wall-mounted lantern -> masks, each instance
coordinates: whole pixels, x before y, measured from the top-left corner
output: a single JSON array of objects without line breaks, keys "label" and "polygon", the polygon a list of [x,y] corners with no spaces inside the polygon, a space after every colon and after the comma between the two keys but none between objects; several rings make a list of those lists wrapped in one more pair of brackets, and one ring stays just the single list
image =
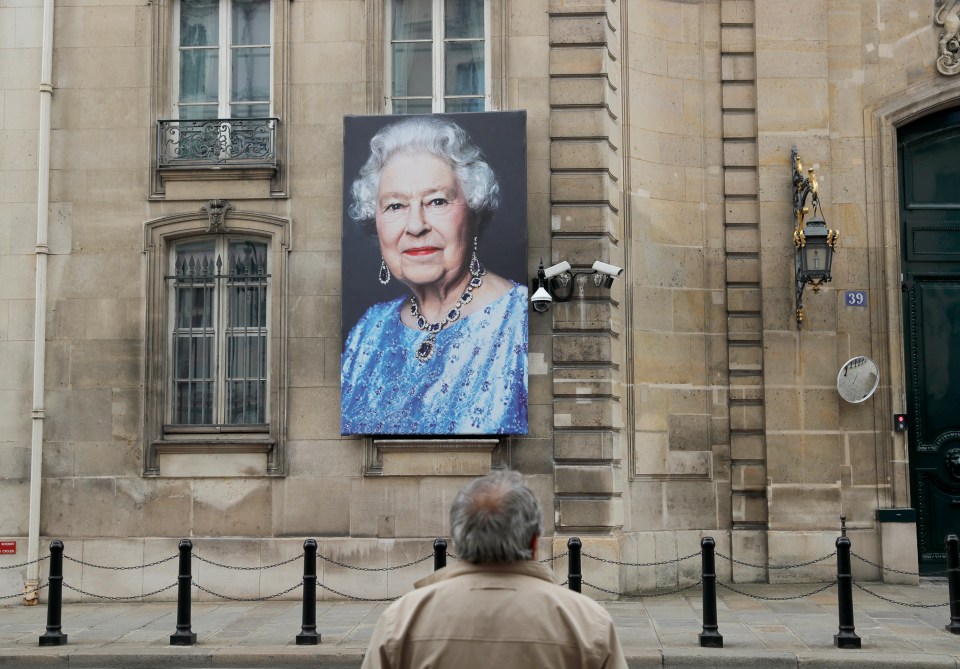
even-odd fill
[{"label": "wall-mounted lantern", "polygon": [[568,261],[562,261],[545,269],[541,260],[536,278],[531,280],[532,293],[531,298],[531,305],[536,312],[542,313],[548,311],[550,304],[555,301],[560,302],[566,302],[572,298],[575,284],[579,281],[586,281],[587,276],[593,275],[596,287],[610,288],[615,277],[622,275],[623,268],[600,261],[595,261],[590,269],[580,270],[574,270]]},{"label": "wall-mounted lantern", "polygon": [[[803,292],[808,283],[816,294],[823,284],[832,280],[831,272],[833,256],[840,231],[828,229],[821,210],[818,192],[818,185],[813,168],[808,169],[806,176],[796,148],[792,148],[793,175],[794,218],[795,226],[793,237],[796,249],[795,268],[796,292],[796,317],[798,330],[802,327],[804,317]],[[812,210],[806,204],[809,197],[813,214],[807,219],[807,215]]]}]

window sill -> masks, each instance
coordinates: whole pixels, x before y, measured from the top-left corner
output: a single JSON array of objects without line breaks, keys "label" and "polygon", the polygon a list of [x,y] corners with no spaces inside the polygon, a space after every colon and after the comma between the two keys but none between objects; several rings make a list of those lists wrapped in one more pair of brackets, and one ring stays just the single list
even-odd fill
[{"label": "window sill", "polygon": [[145,472],[147,476],[166,478],[216,478],[261,477],[268,476],[268,456],[274,448],[273,440],[260,438],[254,439],[235,438],[214,440],[199,438],[178,440],[162,440],[152,443],[157,459],[157,470]]},{"label": "window sill", "polygon": [[[223,437],[202,437],[198,435],[238,435],[233,438],[247,440],[251,438],[257,439],[256,434],[269,434],[270,428],[268,424],[239,424],[235,425],[163,425],[163,432],[169,439],[162,439],[157,443],[172,443],[178,439],[201,439],[205,438],[210,439],[215,438],[219,441],[223,441]],[[182,435],[182,437],[175,436]]]},{"label": "window sill", "polygon": [[174,441],[168,440],[162,440],[154,442],[155,449],[158,454],[171,453],[214,453],[218,454],[235,453],[269,453],[275,443],[271,440],[257,440],[237,438],[228,440],[220,439],[213,441],[195,438]]},{"label": "window sill", "polygon": [[498,438],[451,438],[447,439],[373,439],[370,444],[371,449],[365,475],[372,476],[480,476],[503,466],[502,445]]},{"label": "window sill", "polygon": [[272,179],[277,172],[278,167],[264,166],[253,166],[247,167],[223,165],[214,163],[207,165],[183,166],[158,168],[162,181],[207,180],[254,179]]},{"label": "window sill", "polygon": [[218,197],[229,200],[257,199],[276,197],[283,195],[273,190],[273,185],[278,172],[278,168],[250,167],[228,167],[216,165],[199,167],[176,167],[157,169],[159,188],[154,199],[175,200],[209,200],[211,182],[216,182],[216,192]]}]

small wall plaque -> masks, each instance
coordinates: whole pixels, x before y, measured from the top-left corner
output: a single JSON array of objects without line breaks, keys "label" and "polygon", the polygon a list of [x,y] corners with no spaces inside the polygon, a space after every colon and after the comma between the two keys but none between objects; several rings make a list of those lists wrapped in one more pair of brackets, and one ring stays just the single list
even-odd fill
[{"label": "small wall plaque", "polygon": [[9,555],[16,554],[16,541],[0,541],[0,554]]},{"label": "small wall plaque", "polygon": [[866,307],[868,302],[867,297],[867,291],[857,290],[855,291],[846,291],[845,294],[844,305],[850,307]]}]

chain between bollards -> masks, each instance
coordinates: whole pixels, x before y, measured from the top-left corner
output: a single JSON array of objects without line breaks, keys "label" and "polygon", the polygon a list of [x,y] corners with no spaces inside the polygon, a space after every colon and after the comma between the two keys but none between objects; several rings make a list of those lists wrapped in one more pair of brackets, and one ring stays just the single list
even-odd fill
[{"label": "chain between bollards", "polygon": [[48,594],[47,623],[45,633],[39,637],[39,646],[58,646],[67,644],[68,635],[63,633],[61,623],[62,599],[63,571],[63,558],[64,544],[59,540],[53,540],[50,545],[50,558],[48,580]]},{"label": "chain between bollards", "polygon": [[716,595],[715,540],[711,537],[704,537],[701,542],[702,574],[702,600],[703,616],[702,631],[699,637],[700,647],[723,648],[723,638],[718,629]]},{"label": "chain between bollards", "polygon": [[317,645],[322,637],[317,633],[316,618],[316,603],[317,569],[316,565],[317,549],[317,542],[313,539],[306,539],[303,544],[304,554],[303,592],[302,613],[302,630],[296,637],[296,645]]},{"label": "chain between bollards", "polygon": [[950,615],[950,623],[946,625],[945,629],[953,634],[960,634],[960,597],[960,539],[957,535],[951,534],[946,537],[945,541],[947,557],[947,569]]},{"label": "chain between bollards", "polygon": [[434,572],[445,567],[447,563],[447,544],[445,539],[441,538],[437,538],[434,542],[433,546],[434,550]]},{"label": "chain between bollards", "polygon": [[576,592],[582,592],[581,552],[582,544],[579,538],[573,537],[567,541],[568,553],[568,588]]},{"label": "chain between bollards", "polygon": [[861,639],[855,632],[853,602],[851,564],[850,556],[851,550],[851,543],[846,534],[846,515],[841,515],[841,536],[836,540],[837,556],[837,575],[839,622],[838,633],[834,635],[835,647],[843,649],[861,649]]},{"label": "chain between bollards", "polygon": [[187,646],[195,644],[198,636],[191,629],[191,608],[192,568],[191,564],[192,542],[186,538],[179,542],[179,564],[176,632],[170,636],[170,645],[181,646]]},{"label": "chain between bollards", "polygon": [[[847,536],[846,515],[841,515],[841,535],[836,541],[839,628],[834,637],[835,646],[842,649],[861,648],[861,640],[855,631],[852,587],[851,542]],[[701,542],[702,578],[702,631],[699,636],[699,646],[704,647],[723,648],[723,638],[718,629],[717,612],[717,578],[715,562],[715,539],[705,536]],[[38,638],[40,647],[67,644],[67,635],[62,632],[62,588],[66,587],[63,582],[64,545],[59,539],[50,543],[48,583],[44,587],[49,588],[46,632]],[[192,560],[192,541],[185,539],[179,543],[179,566],[176,632],[170,636],[170,645],[187,646],[197,643],[197,634],[191,630]],[[303,621],[301,633],[296,636],[296,645],[317,645],[320,641],[316,623],[316,589],[318,585],[316,560],[318,556],[316,540],[308,538],[304,543],[304,575],[303,582],[279,594],[283,594],[303,585]],[[960,539],[956,534],[945,537],[949,594],[950,622],[944,629],[960,636]],[[566,583],[571,591],[581,592],[583,582],[581,561],[583,545],[577,536],[567,541],[568,552],[551,559],[568,556],[568,578]],[[447,542],[439,537],[434,542],[434,570],[445,568],[447,559]],[[427,560],[430,556],[424,556],[411,565]],[[597,589],[614,594],[621,594],[601,588]],[[828,584],[811,595],[835,584]],[[740,594],[750,596],[731,588]]]}]

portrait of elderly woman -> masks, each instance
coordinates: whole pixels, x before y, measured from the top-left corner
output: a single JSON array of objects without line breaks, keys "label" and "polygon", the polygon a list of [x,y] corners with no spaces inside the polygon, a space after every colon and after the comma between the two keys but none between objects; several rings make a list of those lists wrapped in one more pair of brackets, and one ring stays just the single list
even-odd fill
[{"label": "portrait of elderly woman", "polygon": [[[345,157],[355,135],[363,135],[365,161],[358,169],[346,159],[343,260],[343,326],[345,337],[341,363],[341,430],[342,434],[414,435],[525,434],[527,430],[527,324],[524,114],[512,113],[345,118]],[[513,144],[500,144],[498,118],[515,137]],[[493,155],[511,179],[505,184],[495,171]],[[484,149],[472,138],[483,134],[491,141]],[[509,221],[499,213],[509,205],[511,209]],[[478,124],[471,133],[460,125]]]}]

